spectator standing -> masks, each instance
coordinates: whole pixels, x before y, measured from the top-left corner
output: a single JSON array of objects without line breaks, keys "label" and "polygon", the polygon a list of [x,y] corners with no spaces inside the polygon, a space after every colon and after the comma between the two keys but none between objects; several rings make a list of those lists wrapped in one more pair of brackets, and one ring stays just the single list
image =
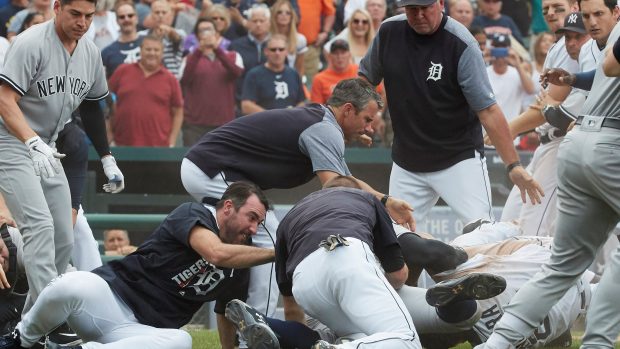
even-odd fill
[{"label": "spectator standing", "polygon": [[172,73],[175,77],[180,78],[180,68],[182,63],[183,53],[183,41],[186,34],[184,31],[173,28],[172,25],[174,18],[174,14],[170,5],[166,0],[155,0],[151,6],[151,14],[153,22],[152,28],[147,31],[140,32],[140,34],[155,36],[162,40],[164,46],[163,57],[163,63],[165,68]]},{"label": "spectator standing", "polygon": [[375,33],[372,24],[372,20],[369,13],[365,10],[359,9],[354,11],[346,28],[333,39],[325,44],[325,52],[329,52],[332,42],[337,39],[343,39],[348,41],[353,60],[355,64],[359,64],[361,60],[366,54],[372,43]]},{"label": "spectator standing", "polygon": [[[222,32],[225,31],[220,24],[220,29],[218,29],[218,23],[226,23],[221,20],[215,15],[215,17],[211,17],[207,16],[199,18],[196,22],[195,26],[191,34],[187,36],[184,42],[184,54],[186,55],[194,51],[199,45],[197,34],[202,31],[209,28],[215,23],[215,38],[217,46],[224,50],[228,50],[230,44],[229,40],[221,36]],[[214,19],[218,18],[218,20]],[[211,22],[213,23],[206,23]]]},{"label": "spectator standing", "polygon": [[285,62],[287,53],[287,38],[280,34],[275,34],[270,37],[264,50],[267,60],[265,64],[251,69],[247,74],[243,85],[241,105],[243,114],[246,115],[251,114],[265,110],[273,109],[288,108],[303,105],[305,96],[300,76],[291,68],[287,66]]},{"label": "spectator standing", "polygon": [[267,41],[269,37],[270,13],[269,8],[263,5],[251,7],[248,11],[248,32],[246,36],[235,40],[230,44],[230,49],[236,51],[241,55],[243,62],[243,66],[245,70],[243,76],[237,80],[236,100],[240,103],[243,84],[246,74],[253,68],[265,63],[266,58],[264,53]]},{"label": "spectator standing", "polygon": [[328,67],[324,70],[316,75],[312,84],[311,101],[316,103],[325,104],[331,95],[334,88],[339,81],[357,77],[358,66],[352,62],[352,57],[350,52],[348,43],[344,39],[339,39],[332,42],[328,56]]},{"label": "spectator standing", "polygon": [[114,141],[117,146],[145,146],[168,147],[174,146],[181,127],[183,116],[183,102],[179,83],[173,74],[162,66],[163,44],[159,38],[151,35],[144,37],[141,46],[140,59],[137,63],[122,65],[118,68],[109,80],[110,90],[117,95],[116,107],[111,120]]},{"label": "spectator standing", "polygon": [[276,34],[283,34],[288,40],[287,59],[289,67],[296,70],[302,78],[304,75],[304,56],[308,49],[306,37],[297,32],[298,17],[293,8],[289,0],[278,0],[271,8],[271,27],[270,31],[271,35]]},{"label": "spectator standing", "polygon": [[173,19],[174,28],[181,31],[185,33],[191,33],[195,26],[196,22],[199,17],[200,11],[194,7],[194,0],[187,0],[183,1],[175,0],[170,0],[173,5],[171,6],[174,14],[174,21]]},{"label": "spectator standing", "polygon": [[98,0],[97,2],[96,11],[91,25],[86,35],[87,38],[91,39],[100,50],[102,50],[110,44],[118,39],[120,27],[117,22],[115,13],[111,11],[114,5],[114,0]]},{"label": "spectator standing", "polygon": [[140,45],[144,36],[139,35],[137,30],[138,18],[136,9],[133,2],[124,2],[117,5],[116,12],[116,19],[120,28],[119,38],[102,50],[101,54],[103,63],[106,68],[106,74],[109,79],[118,66],[124,63],[129,64],[137,62],[140,58]]},{"label": "spectator standing", "polygon": [[487,69],[487,73],[498,104],[506,117],[508,121],[517,116],[521,113],[523,99],[534,92],[534,82],[531,80],[529,72],[526,71],[521,63],[520,58],[510,47],[510,40],[507,35],[499,34],[494,37],[491,43],[490,56],[491,54],[491,64]]},{"label": "spectator standing", "polygon": [[27,15],[31,12],[39,12],[43,14],[46,21],[54,17],[54,13],[53,13],[50,0],[33,0],[31,4],[26,8],[20,11],[13,16],[8,24],[7,34],[7,38],[10,42],[15,37],[21,28],[24,20]]},{"label": "spectator standing", "polygon": [[223,5],[219,4],[214,4],[207,9],[209,10],[205,12],[207,18],[211,19],[215,24],[215,28],[219,38],[218,41],[218,46],[224,49],[228,49],[231,43],[231,41],[223,35],[228,31],[231,24],[231,19],[229,11]]},{"label": "spectator standing", "polygon": [[10,20],[15,14],[24,9],[28,6],[29,2],[28,0],[12,0],[0,9],[0,36],[7,37],[7,30]]},{"label": "spectator standing", "polygon": [[474,17],[474,10],[470,0],[452,0],[449,7],[450,11],[449,15],[469,29],[471,27]]},{"label": "spectator standing", "polygon": [[332,0],[298,0],[301,17],[298,27],[298,31],[306,37],[308,44],[308,51],[305,55],[304,62],[305,67],[304,71],[307,79],[310,83],[319,70],[320,62],[320,58],[322,47],[328,38],[335,21],[335,9]]},{"label": "spectator standing", "polygon": [[502,0],[502,8],[501,13],[509,17],[514,21],[518,28],[524,39],[528,37],[530,32],[530,28],[532,20],[532,0]]},{"label": "spectator standing", "polygon": [[390,179],[390,194],[405,198],[414,207],[416,220],[422,221],[441,196],[464,222],[484,217],[492,218],[490,188],[482,140],[481,124],[492,138],[497,140],[497,150],[507,167],[510,179],[522,190],[523,201],[527,193],[533,202],[539,202],[542,191],[520,164],[518,155],[512,143],[505,118],[495,99],[488,78],[484,73],[485,65],[477,43],[467,29],[455,20],[443,14],[444,0],[400,0],[398,4],[407,12],[383,23],[360,67],[360,74],[376,86],[384,79],[394,133],[392,152],[393,164]]},{"label": "spectator standing", "polygon": [[143,30],[148,29],[144,26],[144,22],[146,18],[151,12],[151,5],[153,1],[154,0],[141,0],[135,3],[135,7],[138,17],[138,26],[139,30]]},{"label": "spectator standing", "polygon": [[498,33],[512,35],[519,43],[523,44],[523,38],[519,29],[513,20],[513,19],[506,15],[501,14],[502,4],[502,0],[479,0],[479,7],[481,14],[475,17],[471,25],[479,26],[485,29],[487,35]]},{"label": "spectator standing", "polygon": [[186,65],[180,82],[185,100],[184,104],[183,143],[186,147],[194,145],[202,135],[234,119],[235,115],[235,101],[234,97],[236,80],[242,75],[243,70],[242,61],[240,55],[233,51],[227,51],[216,45],[218,36],[214,24],[211,20],[204,19],[196,25],[204,28],[196,33],[199,39],[198,47],[187,56]]},{"label": "spectator standing", "polygon": [[387,4],[385,0],[366,0],[366,9],[370,15],[372,19],[372,24],[375,34],[379,29],[379,27],[383,21],[386,17],[387,13]]}]

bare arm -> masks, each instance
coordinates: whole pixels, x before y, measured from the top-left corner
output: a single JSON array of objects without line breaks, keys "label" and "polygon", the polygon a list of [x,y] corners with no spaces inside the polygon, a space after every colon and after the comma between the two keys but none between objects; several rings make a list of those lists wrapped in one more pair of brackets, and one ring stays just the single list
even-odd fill
[{"label": "bare arm", "polygon": [[284,314],[286,320],[300,322],[298,323],[306,324],[305,319],[305,315],[303,310],[296,302],[293,296],[283,296]]},{"label": "bare arm", "polygon": [[216,234],[201,226],[195,226],[190,233],[189,240],[190,246],[206,260],[215,265],[227,268],[246,268],[274,261],[275,257],[275,253],[273,249],[266,249],[243,245],[227,244],[222,242]]},{"label": "bare arm", "polygon": [[253,101],[249,100],[242,100],[241,105],[242,109],[242,113],[245,115],[249,115],[257,112],[264,111],[265,109],[261,107]]},{"label": "bare arm", "polygon": [[[491,141],[495,146],[498,153],[506,165],[512,164],[519,161],[519,157],[514,147],[505,116],[497,104],[494,104],[478,112],[478,115],[482,124],[487,132]],[[544,192],[540,186],[527,172],[523,167],[519,165],[509,171],[509,176],[512,182],[520,189],[523,202],[526,202],[526,194],[529,196],[532,203],[541,203],[540,196],[544,196]]]},{"label": "bare arm", "polygon": [[171,107],[172,119],[172,126],[168,141],[170,147],[174,147],[182,125],[183,119],[183,107]]},{"label": "bare arm", "polygon": [[301,77],[303,77],[305,73],[304,66],[304,59],[305,53],[298,53],[296,57],[294,65],[296,70],[300,76]]},{"label": "bare arm", "polygon": [[233,324],[221,314],[216,314],[217,322],[217,327],[221,345],[223,349],[235,349],[235,342],[236,330]]},{"label": "bare arm", "polygon": [[21,97],[18,93],[6,84],[0,84],[0,118],[1,116],[9,132],[23,142],[37,135],[27,122],[17,103]]},{"label": "bare arm", "polygon": [[387,279],[390,283],[394,289],[398,290],[399,289],[404,285],[407,280],[408,276],[408,268],[406,264],[404,264],[402,268],[399,270],[394,272],[386,273],[385,275]]},{"label": "bare arm", "polygon": [[[386,203],[386,208],[392,219],[397,223],[405,226],[413,231],[415,230],[415,221],[411,213],[413,209],[406,201],[392,197],[389,197]],[[357,181],[361,188],[361,189],[374,195],[378,199],[380,200],[386,195],[377,191],[363,181],[354,177],[353,178]],[[336,172],[328,171],[317,171],[316,173],[322,185],[338,175]]]}]

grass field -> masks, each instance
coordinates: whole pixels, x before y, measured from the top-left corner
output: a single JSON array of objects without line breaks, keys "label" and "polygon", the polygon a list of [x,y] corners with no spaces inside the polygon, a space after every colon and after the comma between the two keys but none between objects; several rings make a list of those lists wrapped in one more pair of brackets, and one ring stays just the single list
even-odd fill
[{"label": "grass field", "polygon": [[[193,349],[221,349],[219,342],[218,336],[216,331],[204,330],[191,330],[189,331],[193,338]],[[471,349],[471,346],[468,344],[464,344],[453,348],[456,349]],[[572,348],[579,348],[579,342],[574,340]],[[616,345],[616,348],[620,348],[620,345]]]}]

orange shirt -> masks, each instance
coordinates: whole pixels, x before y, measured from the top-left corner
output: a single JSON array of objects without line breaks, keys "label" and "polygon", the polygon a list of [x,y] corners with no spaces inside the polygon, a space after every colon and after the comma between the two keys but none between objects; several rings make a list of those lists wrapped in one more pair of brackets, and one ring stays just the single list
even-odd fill
[{"label": "orange shirt", "polygon": [[301,19],[298,25],[298,31],[306,37],[308,45],[314,44],[318,35],[322,30],[321,25],[322,16],[328,16],[335,15],[336,11],[332,0],[297,0],[301,16]]},{"label": "orange shirt", "polygon": [[338,73],[329,67],[315,76],[312,83],[311,100],[312,102],[324,104],[331,95],[334,88],[339,81],[351,78],[357,78],[358,66],[354,64],[350,64],[348,69],[341,73]]}]

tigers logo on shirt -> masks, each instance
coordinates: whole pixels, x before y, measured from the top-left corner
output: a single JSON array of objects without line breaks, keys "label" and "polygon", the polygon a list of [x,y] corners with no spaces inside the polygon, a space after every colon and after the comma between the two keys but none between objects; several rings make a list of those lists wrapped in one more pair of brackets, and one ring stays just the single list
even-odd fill
[{"label": "tigers logo on shirt", "polygon": [[426,80],[432,80],[437,81],[441,79],[442,75],[443,67],[441,63],[433,63],[431,60],[431,67],[428,68],[429,75]]}]

